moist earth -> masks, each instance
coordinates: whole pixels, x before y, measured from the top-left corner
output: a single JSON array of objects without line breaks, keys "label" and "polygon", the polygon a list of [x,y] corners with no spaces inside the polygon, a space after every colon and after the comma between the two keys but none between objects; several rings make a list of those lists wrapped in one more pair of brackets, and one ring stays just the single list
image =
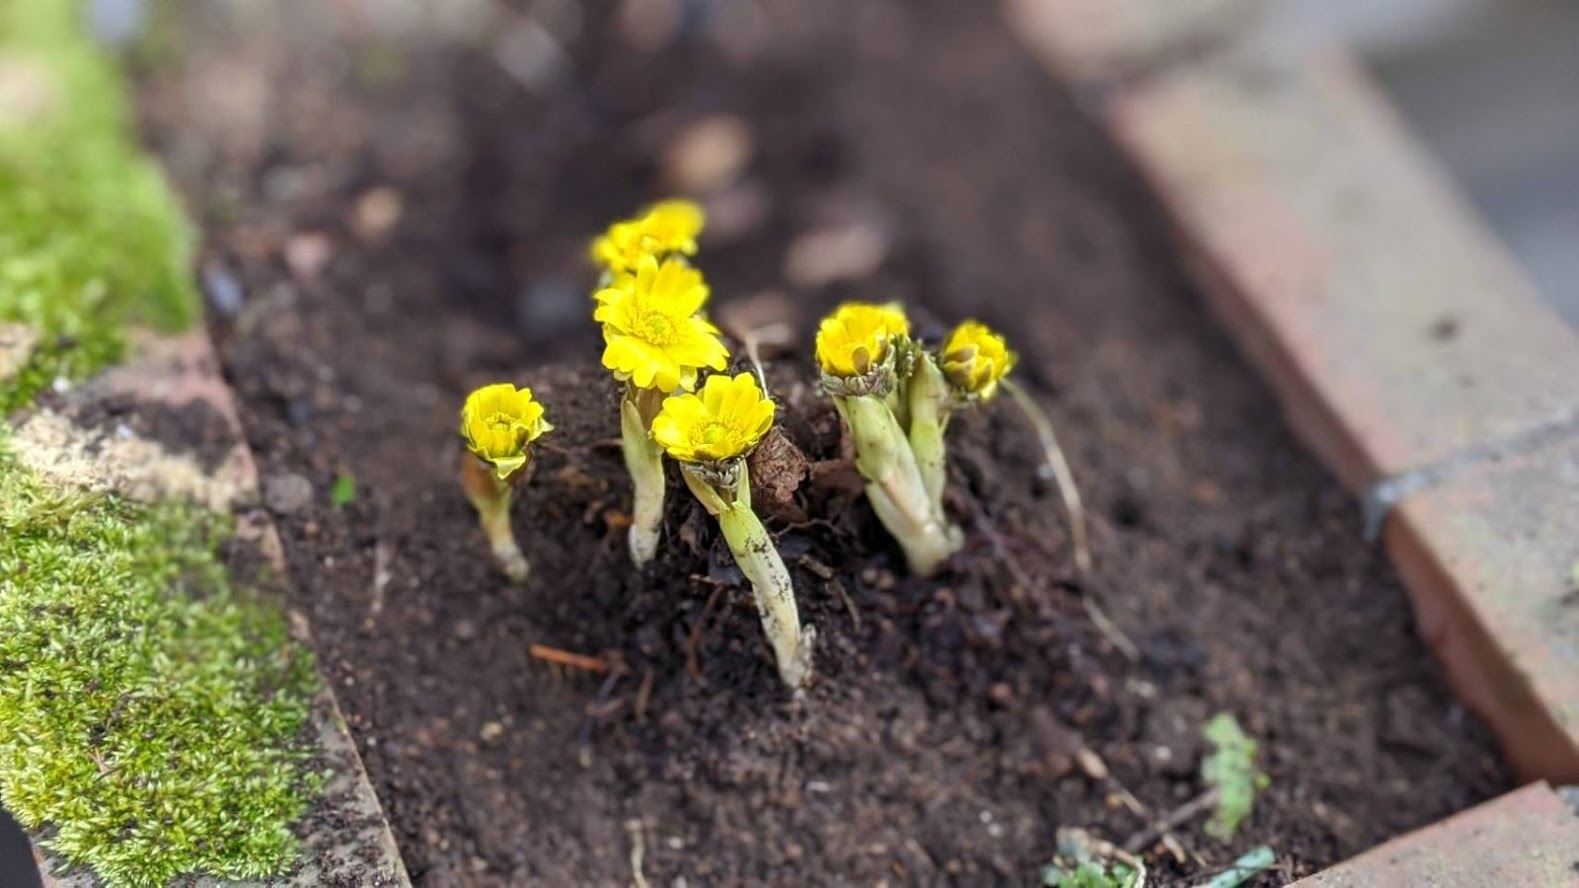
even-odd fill
[{"label": "moist earth", "polygon": [[[1510,784],[1484,729],[1455,703],[1413,626],[1405,593],[1360,529],[1356,505],[1288,435],[1274,401],[1213,325],[1174,261],[1158,209],[1072,97],[1029,58],[990,3],[765,0],[759,3],[515,3],[486,28],[395,22],[395,4],[212,5],[183,24],[179,50],[143,71],[144,128],[203,221],[211,327],[265,478],[306,477],[316,495],[280,517],[295,605],[310,616],[323,670],[338,695],[414,878],[421,885],[628,884],[640,874],[655,884],[1030,884],[1067,827],[1119,843],[1148,824],[1124,799],[1162,814],[1200,795],[1201,724],[1229,711],[1258,739],[1269,784],[1232,843],[1180,827],[1181,862],[1159,844],[1145,850],[1162,883],[1190,883],[1264,841],[1279,858],[1265,885],[1310,872],[1493,795]],[[710,521],[672,477],[663,553],[646,571],[632,569],[624,545],[630,489],[618,455],[617,390],[598,364],[585,242],[602,225],[743,153],[751,160],[708,195],[712,224],[698,261],[713,287],[715,317],[757,346],[781,406],[782,437],[758,461],[759,498],[819,638],[814,685],[794,699],[779,686],[748,593]],[[912,579],[857,492],[833,409],[817,391],[809,354],[816,318],[842,298],[906,299],[928,337],[968,315],[1005,329],[1024,357],[1018,375],[1052,417],[1090,513],[1095,571],[1075,570],[1066,518],[1033,430],[1006,398],[960,416],[951,431],[951,510],[969,534],[966,550],[939,579]],[[534,578],[518,588],[499,577],[458,483],[457,410],[470,387],[504,379],[532,385],[559,429],[544,440],[514,517]],[[531,654],[533,644],[602,659],[606,674],[555,666]],[[328,490],[345,473],[358,482],[354,501],[335,506]]]}]

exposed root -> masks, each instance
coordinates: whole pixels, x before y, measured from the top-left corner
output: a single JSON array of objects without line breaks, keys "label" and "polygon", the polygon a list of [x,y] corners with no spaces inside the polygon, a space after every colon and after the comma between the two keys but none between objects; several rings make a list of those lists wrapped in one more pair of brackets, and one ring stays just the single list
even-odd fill
[{"label": "exposed root", "polygon": [[1133,641],[1106,616],[1091,594],[1082,594],[1081,599],[1088,616],[1099,631],[1122,653],[1132,661],[1139,661],[1141,657],[1140,651]]},{"label": "exposed root", "polygon": [[1154,842],[1212,809],[1219,799],[1218,789],[1213,788],[1169,813],[1149,826],[1133,834],[1122,843],[1122,847],[1129,852],[1138,853]]}]

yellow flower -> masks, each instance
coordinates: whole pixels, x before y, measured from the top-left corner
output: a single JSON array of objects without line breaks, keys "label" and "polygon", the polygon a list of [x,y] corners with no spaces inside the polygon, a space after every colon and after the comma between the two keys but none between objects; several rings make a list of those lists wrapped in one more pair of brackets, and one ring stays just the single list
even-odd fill
[{"label": "yellow flower", "polygon": [[952,385],[968,394],[986,399],[995,395],[998,382],[1011,371],[1019,358],[1008,346],[1004,338],[979,322],[967,321],[958,326],[946,339],[941,352],[940,363],[946,377]]},{"label": "yellow flower", "polygon": [[742,373],[733,377],[717,375],[708,377],[699,394],[678,394],[667,398],[652,425],[653,438],[675,460],[691,463],[715,462],[742,456],[753,450],[772,427],[775,415],[775,403],[764,396],[752,374]]},{"label": "yellow flower", "polygon": [[601,361],[621,380],[629,380],[640,388],[654,388],[664,393],[693,389],[699,368],[723,369],[728,363],[728,350],[720,339],[718,328],[697,315],[710,293],[699,272],[678,258],[660,262],[652,256],[643,256],[632,274],[622,275],[611,286],[596,293],[595,320],[602,324],[606,347]]},{"label": "yellow flower", "polygon": [[590,246],[593,261],[615,274],[634,271],[643,256],[653,256],[661,259],[674,254],[693,255],[697,250],[696,239],[705,224],[705,215],[698,205],[688,200],[673,199],[660,202],[648,207],[639,217],[614,223]]},{"label": "yellow flower", "polygon": [[544,407],[534,399],[530,389],[502,383],[482,387],[471,393],[464,403],[461,418],[461,433],[469,450],[480,459],[493,465],[499,479],[503,480],[526,464],[529,458],[526,446],[553,428],[544,418]]},{"label": "yellow flower", "polygon": [[822,321],[816,339],[817,359],[824,373],[834,377],[851,378],[864,376],[887,360],[895,345],[908,339],[909,323],[901,305],[895,302],[884,306],[861,303],[846,303]]}]

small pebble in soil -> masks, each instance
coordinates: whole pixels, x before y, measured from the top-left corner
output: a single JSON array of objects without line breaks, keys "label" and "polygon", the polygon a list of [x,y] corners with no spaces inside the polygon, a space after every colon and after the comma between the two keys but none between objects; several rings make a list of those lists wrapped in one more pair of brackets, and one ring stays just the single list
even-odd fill
[{"label": "small pebble in soil", "polygon": [[767,221],[773,206],[772,193],[762,181],[752,178],[748,178],[704,198],[702,203],[708,221],[700,238],[704,249],[716,248],[742,239],[756,232]]},{"label": "small pebble in soil", "polygon": [[545,345],[562,340],[566,334],[586,323],[587,295],[576,288],[568,279],[557,275],[542,275],[530,279],[519,291],[516,301],[517,328],[525,342],[530,345]]},{"label": "small pebble in soil", "polygon": [[616,25],[623,41],[633,48],[643,52],[655,52],[664,48],[677,36],[683,21],[683,0],[622,0],[617,10]]},{"label": "small pebble in soil", "polygon": [[404,207],[403,197],[397,190],[387,186],[380,186],[368,190],[358,199],[354,209],[353,224],[359,237],[368,242],[379,242],[400,222]]},{"label": "small pebble in soil", "polygon": [[689,124],[669,143],[664,153],[662,175],[666,188],[672,192],[700,195],[717,192],[737,181],[749,162],[754,151],[754,136],[748,124],[738,116],[719,114],[706,117]]},{"label": "small pebble in soil", "polygon": [[217,315],[226,319],[231,319],[237,316],[243,307],[245,298],[241,285],[225,265],[216,261],[205,262],[201,271],[201,279],[204,291],[211,306]]},{"label": "small pebble in soil", "polygon": [[755,340],[761,357],[768,358],[783,354],[800,346],[798,333],[803,317],[800,301],[793,299],[781,290],[769,289],[724,303],[717,311],[717,322],[727,334],[740,341]]},{"label": "small pebble in soil", "polygon": [[1100,782],[1108,779],[1110,773],[1105,763],[1098,754],[1088,748],[1082,748],[1075,754],[1075,760],[1081,770],[1089,779]]},{"label": "small pebble in soil", "polygon": [[1201,728],[1209,716],[1209,707],[1205,701],[1196,697],[1170,697],[1160,701],[1147,713],[1143,737],[1142,752],[1149,766],[1155,773],[1172,777],[1184,777],[1195,773],[1202,750]]},{"label": "small pebble in soil", "polygon": [[531,92],[541,94],[549,92],[560,83],[570,66],[569,57],[553,34],[540,23],[530,18],[518,17],[504,29],[495,46],[494,56],[499,65],[519,84]]},{"label": "small pebble in soil", "polygon": [[263,497],[265,506],[274,513],[282,516],[294,514],[305,508],[311,503],[313,496],[313,486],[309,480],[297,473],[283,473],[269,476],[263,480]]},{"label": "small pebble in soil", "polygon": [[95,36],[108,45],[119,47],[125,46],[136,40],[144,31],[148,16],[145,0],[93,0],[88,4],[89,24]]},{"label": "small pebble in soil", "polygon": [[333,243],[328,235],[322,232],[306,232],[291,236],[285,246],[285,255],[286,263],[294,276],[300,280],[309,280],[316,279],[331,259],[334,251]]},{"label": "small pebble in soil", "polygon": [[783,266],[784,277],[799,289],[815,289],[842,280],[860,279],[874,273],[887,257],[890,247],[889,236],[884,227],[871,220],[856,220],[846,224],[813,230],[796,238],[786,250]]}]

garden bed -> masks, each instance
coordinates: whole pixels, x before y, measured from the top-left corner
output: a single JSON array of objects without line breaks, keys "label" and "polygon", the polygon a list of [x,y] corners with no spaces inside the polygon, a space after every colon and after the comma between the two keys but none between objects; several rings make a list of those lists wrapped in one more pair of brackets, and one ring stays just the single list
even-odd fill
[{"label": "garden bed", "polygon": [[[404,35],[390,22],[291,5],[280,19],[194,22],[181,53],[144,77],[147,132],[205,220],[211,325],[286,545],[294,590],[415,880],[423,884],[616,883],[632,878],[632,835],[640,834],[646,877],[723,882],[1028,881],[1053,854],[1057,827],[1080,827],[1119,842],[1148,823],[1113,799],[1122,785],[1152,811],[1168,812],[1198,795],[1199,726],[1215,711],[1232,712],[1259,741],[1270,784],[1232,846],[1185,826],[1178,836],[1206,865],[1151,858],[1168,878],[1208,872],[1259,841],[1276,850],[1278,879],[1309,872],[1491,796],[1509,785],[1485,732],[1454,703],[1412,627],[1404,592],[1360,533],[1355,505],[1284,431],[1274,402],[1209,321],[1173,263],[1156,207],[1072,102],[1014,43],[990,4],[869,2],[856,10],[828,1],[740,6],[642,47],[662,28],[587,3],[572,36],[564,4],[544,4],[454,40]],[[665,552],[646,574],[629,567],[621,525],[629,494],[618,454],[614,387],[597,364],[583,245],[602,224],[667,191],[674,140],[699,118],[720,113],[747,124],[756,152],[744,179],[721,193],[701,256],[720,318],[770,317],[798,335],[769,365],[787,436],[819,466],[770,517],[820,640],[815,684],[796,702],[780,689],[743,587],[710,526],[684,496],[671,497]],[[819,313],[845,297],[903,298],[940,323],[972,315],[1006,329],[1025,357],[1020,374],[1051,413],[1093,516],[1094,574],[1076,572],[1056,491],[1040,476],[1037,438],[1007,402],[969,416],[954,429],[953,508],[971,536],[965,557],[938,581],[912,580],[841,471],[836,416],[812,385],[809,334]],[[533,384],[555,424],[516,518],[537,575],[524,590],[498,577],[457,482],[456,412],[469,387],[498,378]],[[528,655],[533,643],[600,657],[620,667],[608,676],[559,671]],[[1132,660],[1090,621],[1088,603],[1106,610],[1141,653]],[[851,279],[821,283],[842,236]],[[325,493],[342,477],[356,478],[356,497],[336,507]],[[1114,779],[1094,780],[1079,750],[1095,752]],[[304,477],[321,496],[289,497]]]}]

